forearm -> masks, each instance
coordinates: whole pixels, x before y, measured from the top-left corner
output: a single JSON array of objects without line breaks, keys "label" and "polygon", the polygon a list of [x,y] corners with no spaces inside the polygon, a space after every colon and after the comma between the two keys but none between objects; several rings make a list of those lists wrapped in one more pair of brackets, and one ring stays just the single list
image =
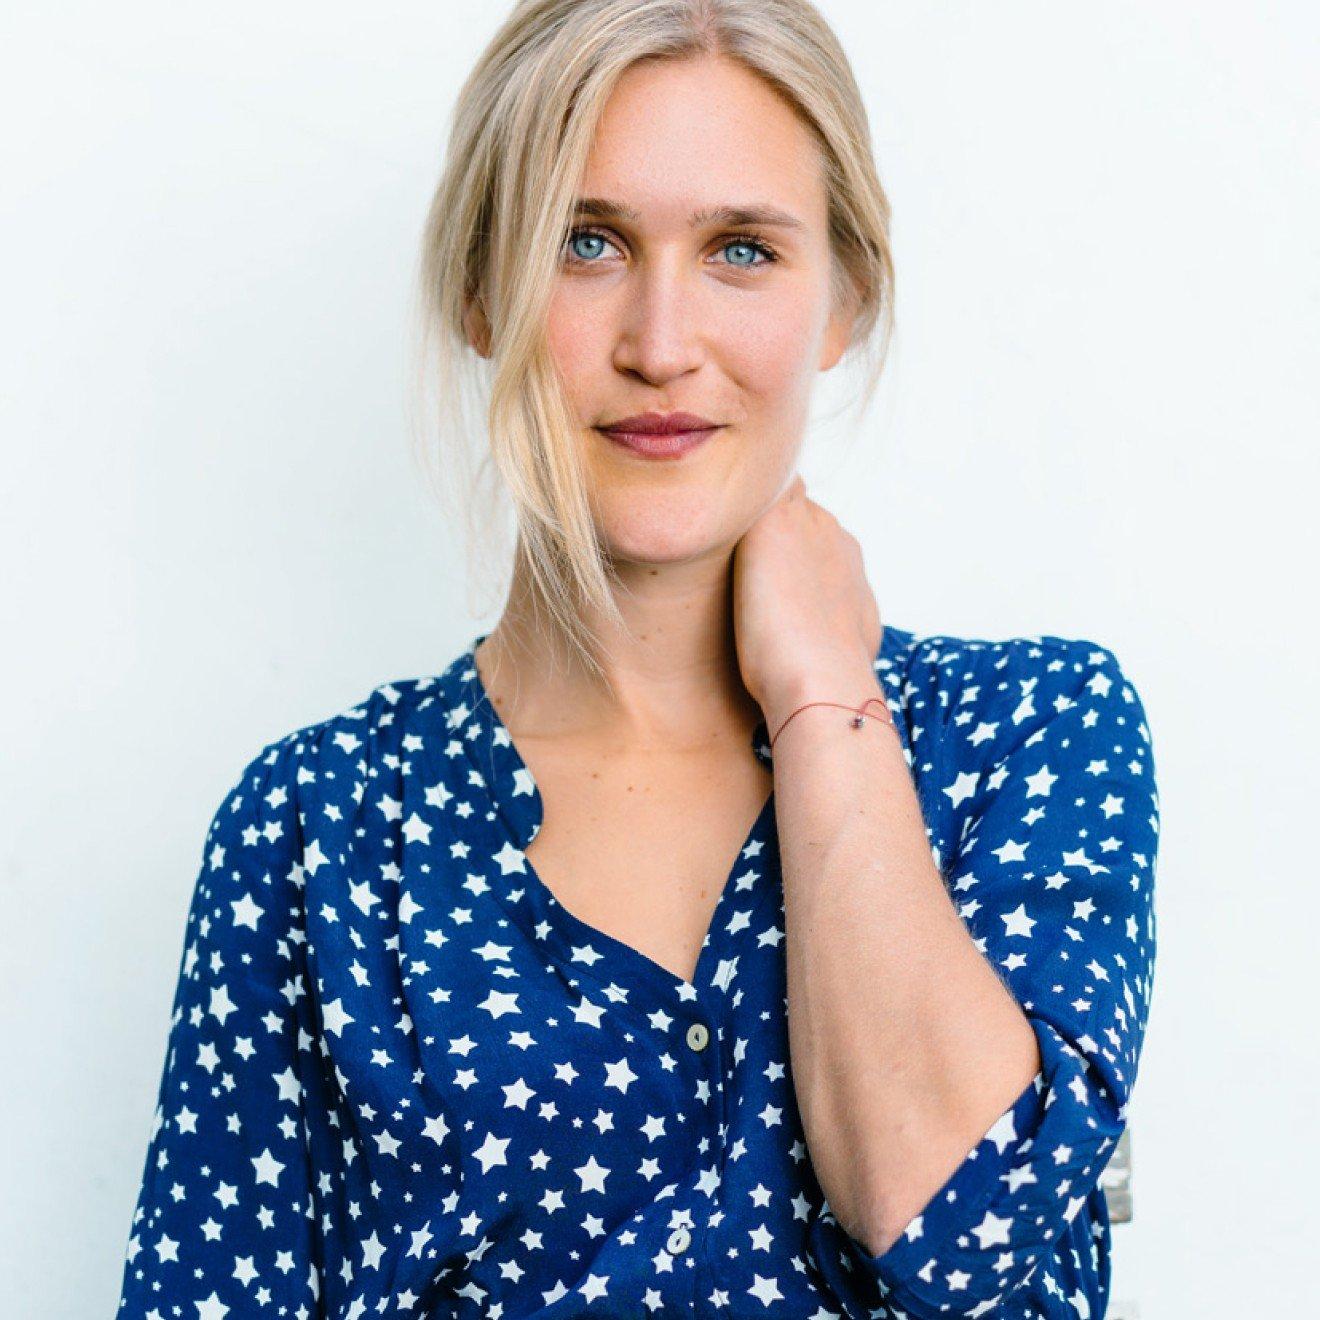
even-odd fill
[{"label": "forearm", "polygon": [[[976,946],[951,901],[932,857],[917,797],[897,733],[869,717],[862,729],[850,728],[848,712],[829,706],[804,709],[786,728],[774,747],[776,811],[785,901],[789,1038],[795,1090],[814,1169],[835,1216],[874,1255],[886,1249],[1035,1075],[1041,1063],[1036,1037],[1024,1013]],[[855,705],[884,692],[870,667],[841,666],[837,672],[813,674],[809,688],[773,697],[764,714],[773,733],[803,701],[826,700]]]}]

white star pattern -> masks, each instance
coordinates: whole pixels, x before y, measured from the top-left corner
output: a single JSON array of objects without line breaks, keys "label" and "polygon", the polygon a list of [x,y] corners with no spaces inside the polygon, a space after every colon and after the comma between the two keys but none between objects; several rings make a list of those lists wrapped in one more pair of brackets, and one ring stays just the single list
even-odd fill
[{"label": "white star pattern", "polygon": [[[360,704],[275,740],[249,762],[210,823],[193,892],[165,1063],[124,1264],[119,1320],[385,1314],[515,1317],[554,1307],[575,1315],[867,1318],[932,1316],[1069,1317],[1104,1314],[1108,1232],[1098,1178],[1123,1128],[1149,1011],[1154,953],[1153,887],[1159,824],[1152,746],[1140,699],[1110,650],[1085,639],[924,637],[887,625],[875,666],[896,721],[938,868],[973,939],[1024,1008],[1040,1042],[1042,1069],[881,1257],[872,1256],[832,1215],[813,1173],[787,1064],[784,910],[772,800],[730,864],[691,984],[571,915],[534,875],[523,853],[541,824],[541,794],[483,689],[472,658],[480,636],[438,676],[382,684]],[[751,750],[770,767],[764,723]]]}]

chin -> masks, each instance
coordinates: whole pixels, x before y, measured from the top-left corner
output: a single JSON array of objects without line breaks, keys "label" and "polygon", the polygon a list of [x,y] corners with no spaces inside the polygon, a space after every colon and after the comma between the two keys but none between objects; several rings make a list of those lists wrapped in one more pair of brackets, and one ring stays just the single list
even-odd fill
[{"label": "chin", "polygon": [[676,501],[659,499],[655,505],[630,517],[608,516],[598,532],[606,552],[612,559],[638,564],[663,565],[690,561],[721,551],[731,550],[741,534],[741,530],[727,528],[708,519],[709,501],[703,501],[703,507],[689,509],[686,516],[675,507]]}]

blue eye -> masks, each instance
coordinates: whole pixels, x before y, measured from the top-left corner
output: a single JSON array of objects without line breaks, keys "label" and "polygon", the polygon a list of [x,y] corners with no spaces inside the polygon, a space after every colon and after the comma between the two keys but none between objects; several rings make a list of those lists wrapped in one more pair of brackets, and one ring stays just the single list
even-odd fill
[{"label": "blue eye", "polygon": [[[603,237],[589,231],[579,230],[570,235],[569,242],[570,247],[577,243],[585,241],[600,244],[604,243]],[[599,250],[595,255],[599,254]]]},{"label": "blue eye", "polygon": [[[729,236],[719,250],[724,253],[732,249],[739,249],[752,254],[752,260],[732,260],[726,263],[736,269],[747,270],[774,263],[779,260],[778,254],[764,241],[752,235],[739,234]],[[566,241],[571,254],[570,263],[580,265],[594,264],[595,258],[602,253],[604,244],[609,242],[606,236],[590,228],[578,228],[571,231]],[[576,246],[583,243],[597,244],[590,255],[586,255]],[[761,262],[753,259],[758,253],[762,258]]]},{"label": "blue eye", "polygon": [[[732,248],[740,248],[748,252],[753,254],[753,259],[758,249],[759,245],[743,240],[733,240],[724,246],[723,251],[727,251]],[[759,264],[754,261],[746,262],[735,261],[730,263],[736,265],[750,265]]]}]

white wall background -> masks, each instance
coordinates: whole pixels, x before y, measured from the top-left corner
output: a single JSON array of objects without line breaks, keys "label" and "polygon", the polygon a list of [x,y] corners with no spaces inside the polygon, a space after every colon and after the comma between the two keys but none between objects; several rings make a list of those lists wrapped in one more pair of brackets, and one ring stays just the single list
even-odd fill
[{"label": "white wall background", "polygon": [[[0,1242],[6,1314],[50,1320],[112,1314],[151,1120],[188,901],[209,816],[246,758],[278,734],[341,710],[387,679],[436,672],[494,616],[468,617],[458,542],[429,503],[406,442],[404,330],[415,245],[458,83],[505,10],[504,3],[11,3],[0,21],[0,403],[5,721],[0,786],[0,955],[4,1044]],[[1311,1255],[1317,1178],[1315,976],[1316,523],[1320,296],[1316,6],[1286,3],[826,0],[868,95],[881,171],[894,205],[901,325],[886,388],[862,435],[823,434],[803,467],[813,494],[862,536],[883,616],[900,627],[988,636],[1048,631],[1112,644],[1147,702],[1163,792],[1156,1003],[1133,1111],[1136,1221],[1116,1229],[1115,1297],[1136,1299],[1142,1320],[1300,1314],[1318,1298]]]}]

